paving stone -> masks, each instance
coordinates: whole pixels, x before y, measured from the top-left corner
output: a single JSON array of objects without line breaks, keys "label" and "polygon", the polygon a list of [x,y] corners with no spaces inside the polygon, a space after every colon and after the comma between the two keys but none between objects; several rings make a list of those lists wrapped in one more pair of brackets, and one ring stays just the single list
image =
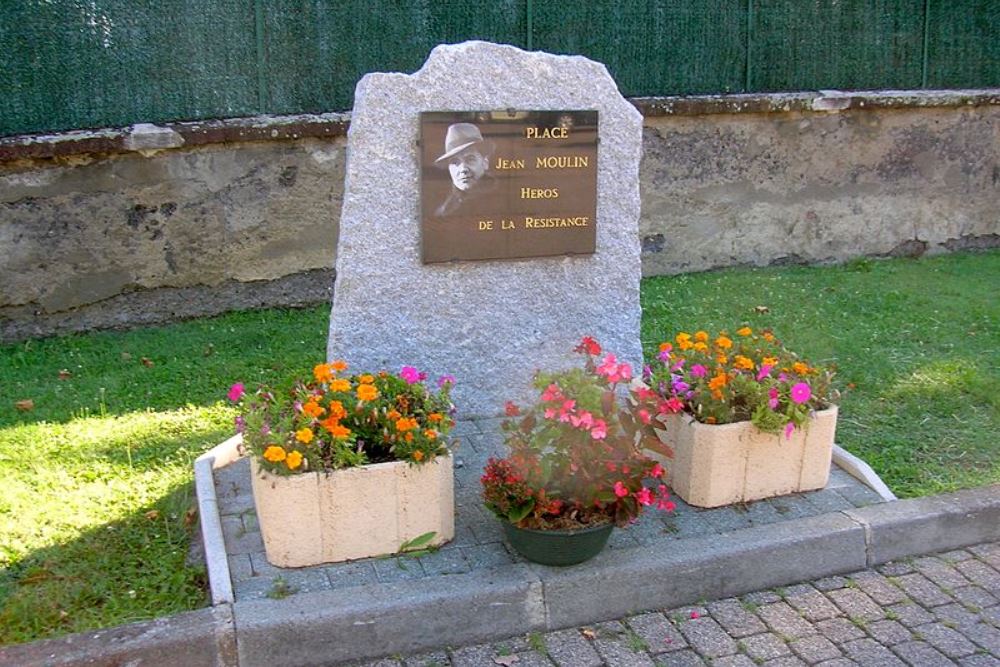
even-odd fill
[{"label": "paving stone", "polygon": [[251,560],[249,554],[237,554],[228,556],[230,575],[233,583],[249,579],[254,576]]},{"label": "paving stone", "polygon": [[404,557],[402,558],[390,558],[382,560],[376,560],[372,561],[380,582],[385,583],[397,581],[416,579],[424,577],[424,573],[419,558]]},{"label": "paving stone", "polygon": [[751,520],[747,511],[739,511],[731,507],[723,507],[721,508],[707,510],[700,512],[700,516],[703,518],[719,532],[728,532],[751,527]]},{"label": "paving stone", "polygon": [[872,637],[881,643],[888,646],[907,641],[912,640],[913,636],[909,630],[899,622],[891,620],[880,620],[867,625],[866,630]]},{"label": "paving stone", "polygon": [[931,622],[935,619],[930,613],[912,601],[908,601],[900,604],[890,606],[886,608],[887,615],[893,617],[905,626],[911,629],[919,625]]},{"label": "paving stone", "polygon": [[736,599],[731,598],[707,604],[708,611],[732,637],[739,638],[763,632],[767,629],[762,621],[756,616],[746,609],[743,603]]},{"label": "paving stone", "polygon": [[471,568],[470,564],[465,558],[461,550],[453,549],[442,550],[419,557],[419,560],[425,573],[429,576],[452,574],[458,574],[469,572]]},{"label": "paving stone", "polygon": [[1000,628],[1000,606],[987,609],[980,612],[980,615],[984,621],[991,624],[995,627]]},{"label": "paving stone", "polygon": [[671,609],[664,612],[665,616],[678,624],[685,621],[709,615],[707,607],[699,605],[688,605]]},{"label": "paving stone", "polygon": [[488,665],[494,665],[493,658],[497,656],[494,648],[489,644],[481,644],[462,647],[451,652],[451,663],[452,667],[482,667]]},{"label": "paving stone", "polygon": [[906,562],[900,561],[890,561],[876,568],[877,571],[887,577],[897,577],[914,572],[912,565]]},{"label": "paving stone", "polygon": [[880,495],[867,486],[859,485],[838,489],[838,492],[848,501],[856,507],[864,507],[884,502]]},{"label": "paving stone", "polygon": [[372,561],[361,561],[323,568],[333,589],[339,589],[378,583],[378,577]]},{"label": "paving stone", "polygon": [[767,661],[761,664],[765,667],[805,667],[806,663],[796,656],[790,655],[791,656],[786,656]]},{"label": "paving stone", "polygon": [[256,552],[249,555],[254,573],[254,576],[265,576],[272,577],[281,575],[286,569],[276,567],[267,562],[265,553],[261,552]]},{"label": "paving stone", "polygon": [[515,562],[515,559],[502,543],[495,542],[493,543],[461,548],[462,554],[473,570],[509,565]]},{"label": "paving stone", "polygon": [[407,657],[404,660],[405,667],[445,667],[452,664],[446,651],[434,651]]},{"label": "paving stone", "polygon": [[967,552],[970,552],[996,569],[1000,570],[1000,542],[977,545],[969,548]]},{"label": "paving stone", "polygon": [[[552,667],[553,663],[549,658],[535,651],[528,651],[524,652],[518,652],[511,655],[517,658],[516,667]],[[491,664],[496,665],[495,660]]]},{"label": "paving stone", "polygon": [[705,657],[714,658],[737,653],[737,644],[722,628],[717,621],[710,617],[702,617],[695,619],[690,619],[680,624],[679,629],[689,644],[696,652]]},{"label": "paving stone", "polygon": [[608,667],[655,667],[655,664],[648,654],[630,640],[630,631],[621,623],[616,621],[608,623],[603,623],[596,626],[597,637],[592,644]]},{"label": "paving stone", "polygon": [[951,590],[951,594],[963,604],[974,608],[983,609],[1000,604],[1000,599],[977,585],[956,588]]},{"label": "paving stone", "polygon": [[960,632],[974,643],[998,657],[1000,657],[1000,630],[983,623],[959,628]]},{"label": "paving stone", "polygon": [[513,653],[526,652],[532,649],[528,641],[527,635],[517,635],[519,636],[510,637],[499,642],[494,642],[492,647],[499,653],[505,653],[509,654]]},{"label": "paving stone", "polygon": [[817,663],[816,667],[856,667],[857,663],[847,658],[842,657],[820,663]]},{"label": "paving stone", "polygon": [[781,595],[773,591],[767,590],[749,593],[741,597],[741,600],[749,605],[759,607],[763,605],[775,603],[782,601]]},{"label": "paving stone", "polygon": [[330,584],[323,571],[313,569],[303,569],[299,570],[286,570],[275,576],[258,576],[240,583],[236,588],[235,592],[237,600],[249,600],[286,597],[300,593],[306,593],[330,590]]},{"label": "paving stone", "polygon": [[901,576],[893,580],[900,586],[909,597],[922,606],[931,607],[951,603],[954,599],[921,574],[914,573]]},{"label": "paving stone", "polygon": [[567,629],[548,633],[543,636],[550,658],[560,667],[597,667],[602,665],[603,661],[589,640],[584,638],[577,629]]},{"label": "paving stone", "polygon": [[955,550],[949,551],[942,553],[936,555],[947,562],[955,564],[974,557],[970,550],[962,549],[957,549]]},{"label": "paving stone", "polygon": [[846,642],[866,637],[866,633],[860,628],[846,618],[837,618],[824,621],[815,624],[816,629],[825,637],[836,644],[840,644]]},{"label": "paving stone", "polygon": [[752,524],[756,526],[774,523],[785,519],[772,504],[766,501],[756,501],[746,505],[747,514]]},{"label": "paving stone", "polygon": [[851,575],[851,579],[855,584],[878,604],[884,606],[898,603],[907,600],[906,594],[883,575],[873,570],[865,570]]},{"label": "paving stone", "polygon": [[828,488],[804,494],[804,498],[820,512],[824,513],[840,511],[855,508],[854,504],[849,501],[838,492]]},{"label": "paving stone", "polygon": [[607,548],[612,549],[631,549],[641,546],[638,540],[630,531],[619,529],[613,531],[607,543]]},{"label": "paving stone", "polygon": [[973,582],[981,586],[994,595],[1000,595],[1000,573],[982,561],[976,560],[969,560],[956,564],[955,567],[964,575]]},{"label": "paving stone", "polygon": [[989,655],[978,654],[976,655],[960,659],[958,664],[962,667],[1000,667],[1000,659]]},{"label": "paving stone", "polygon": [[909,641],[892,647],[893,651],[907,663],[913,667],[944,667],[953,666],[955,663],[932,646],[924,641]]},{"label": "paving stone", "polygon": [[757,613],[769,628],[776,633],[786,638],[793,639],[807,636],[817,633],[816,629],[799,615],[791,606],[784,602],[777,603],[761,606]]},{"label": "paving stone", "polygon": [[761,634],[743,638],[740,642],[741,649],[753,660],[758,663],[783,656],[790,655],[791,651],[786,642],[774,633],[767,632]]},{"label": "paving stone", "polygon": [[678,630],[667,618],[663,613],[652,612],[627,618],[627,625],[647,644],[649,652],[655,655],[682,649],[688,646],[687,642]]},{"label": "paving stone", "polygon": [[912,564],[915,569],[937,585],[945,589],[950,589],[969,585],[969,581],[952,565],[934,557],[922,557],[914,560]]},{"label": "paving stone", "polygon": [[821,635],[815,635],[813,636],[799,639],[789,643],[791,650],[803,660],[809,664],[835,659],[842,656],[841,651],[829,640]]},{"label": "paving stone", "polygon": [[812,582],[812,585],[818,590],[822,592],[826,592],[847,586],[848,581],[845,577],[839,576],[832,576],[819,579]]},{"label": "paving stone", "polygon": [[737,654],[736,655],[726,656],[714,659],[712,662],[712,667],[755,667],[757,664],[745,655]]},{"label": "paving stone", "polygon": [[658,664],[662,667],[704,667],[707,663],[691,649],[685,649],[674,653],[671,653],[661,657]]},{"label": "paving stone", "polygon": [[866,638],[844,643],[842,647],[851,659],[864,667],[904,667],[904,663],[888,649],[870,638]]},{"label": "paving stone", "polygon": [[261,533],[257,531],[248,532],[245,527],[241,516],[222,516],[221,519],[227,555],[248,554],[255,552],[261,552],[265,549]]},{"label": "paving stone", "polygon": [[967,626],[979,624],[980,620],[979,615],[968,610],[958,602],[933,608],[931,612],[937,620],[947,625],[954,626]]},{"label": "paving stone", "polygon": [[404,663],[398,660],[391,658],[382,658],[378,660],[361,663],[360,667],[403,667]]},{"label": "paving stone", "polygon": [[769,500],[775,508],[783,520],[787,520],[812,516],[818,513],[817,509],[806,501],[801,495],[792,495]]},{"label": "paving stone", "polygon": [[784,597],[786,602],[800,613],[806,620],[815,622],[832,618],[840,615],[840,611],[824,595],[808,584],[801,584],[784,589]]},{"label": "paving stone", "polygon": [[705,519],[696,513],[692,512],[679,512],[675,511],[672,515],[664,519],[665,526],[670,533],[682,538],[701,536],[716,533],[714,527]]},{"label": "paving stone", "polygon": [[940,623],[930,623],[912,629],[918,636],[932,645],[950,658],[959,658],[976,653],[976,647],[959,632]]},{"label": "paving stone", "polygon": [[869,622],[882,619],[885,615],[884,610],[877,604],[862,590],[855,588],[846,588],[826,593],[830,600],[850,618]]}]

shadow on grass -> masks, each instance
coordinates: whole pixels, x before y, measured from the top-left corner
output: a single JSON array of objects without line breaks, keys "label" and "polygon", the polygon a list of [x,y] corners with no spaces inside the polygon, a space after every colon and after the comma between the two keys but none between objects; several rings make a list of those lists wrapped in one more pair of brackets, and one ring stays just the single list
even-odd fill
[{"label": "shadow on grass", "polygon": [[186,563],[191,538],[197,528],[196,517],[189,511],[196,506],[192,481],[177,483],[154,502],[115,521],[91,528],[72,540],[31,551],[0,572],[0,644],[24,642],[152,618],[208,605],[205,567]]}]

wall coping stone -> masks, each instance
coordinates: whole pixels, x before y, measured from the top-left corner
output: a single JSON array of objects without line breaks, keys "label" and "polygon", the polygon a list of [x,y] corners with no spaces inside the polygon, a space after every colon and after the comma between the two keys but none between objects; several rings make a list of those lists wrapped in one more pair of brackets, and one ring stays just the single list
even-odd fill
[{"label": "wall coping stone", "polygon": [[[43,159],[83,154],[140,152],[145,155],[159,151],[222,143],[345,137],[350,123],[350,112],[313,114],[270,115],[214,120],[175,122],[158,125],[142,123],[122,128],[110,128],[0,137],[0,162],[24,159]],[[1000,105],[1000,88],[989,89],[848,91],[828,90],[785,93],[636,97],[628,99],[647,118],[718,114],[803,112],[816,113],[867,110],[937,108]],[[150,136],[170,137],[169,141],[150,144]]]}]

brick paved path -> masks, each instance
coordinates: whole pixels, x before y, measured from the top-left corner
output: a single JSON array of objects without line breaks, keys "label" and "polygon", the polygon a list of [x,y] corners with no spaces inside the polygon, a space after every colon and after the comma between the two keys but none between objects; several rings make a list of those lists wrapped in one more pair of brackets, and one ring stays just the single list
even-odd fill
[{"label": "brick paved path", "polygon": [[870,570],[683,608],[650,612],[591,626],[511,638],[503,641],[365,663],[369,667],[449,666],[454,667],[566,667],[741,666],[862,665],[871,667],[958,665],[965,667],[1000,666],[1000,543],[992,543],[903,562],[891,563]]}]

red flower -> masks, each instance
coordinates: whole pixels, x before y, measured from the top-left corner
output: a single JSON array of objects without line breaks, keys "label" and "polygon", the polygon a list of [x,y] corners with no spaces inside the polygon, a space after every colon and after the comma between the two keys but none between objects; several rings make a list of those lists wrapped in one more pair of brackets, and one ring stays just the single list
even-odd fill
[{"label": "red flower", "polygon": [[600,355],[602,350],[596,340],[589,336],[582,337],[580,344],[575,349],[576,352],[581,353],[585,353],[592,356]]},{"label": "red flower", "polygon": [[517,405],[511,401],[507,401],[505,405],[505,414],[510,417],[518,416],[521,413]]}]

